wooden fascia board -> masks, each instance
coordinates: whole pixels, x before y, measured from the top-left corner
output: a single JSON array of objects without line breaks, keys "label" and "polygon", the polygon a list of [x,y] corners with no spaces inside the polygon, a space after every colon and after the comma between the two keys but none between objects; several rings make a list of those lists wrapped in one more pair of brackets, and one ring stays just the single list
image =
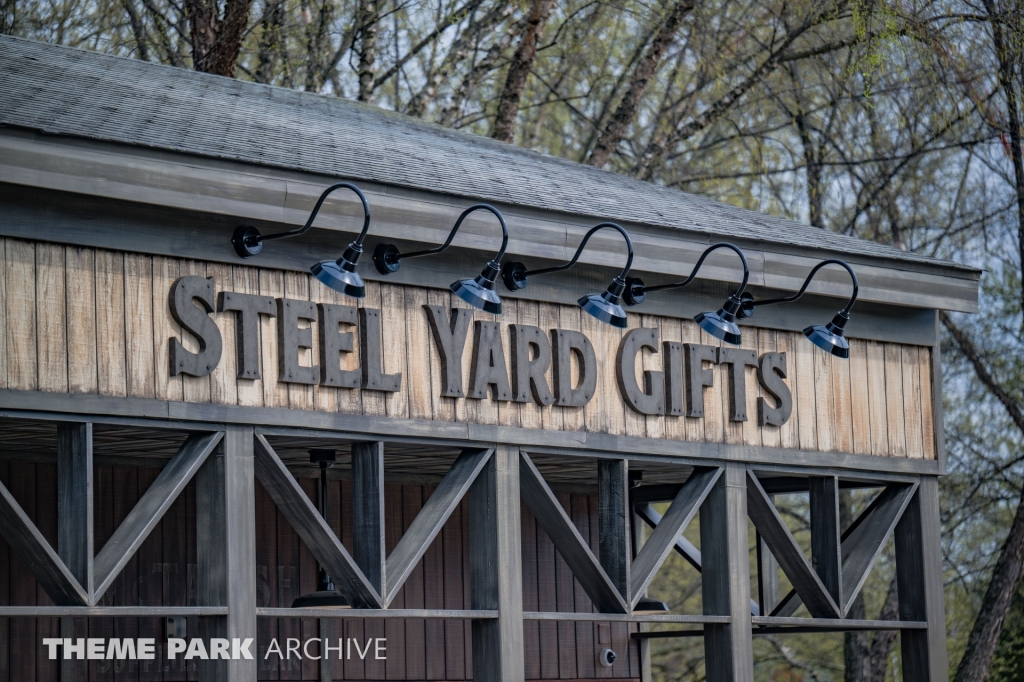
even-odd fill
[{"label": "wooden fascia board", "polygon": [[[330,178],[184,155],[7,131],[0,135],[0,182],[233,217],[241,221],[262,221],[300,226]],[[860,300],[922,308],[977,312],[979,272],[858,256],[845,256],[856,265],[861,285]],[[409,239],[424,243],[441,243],[469,199],[443,196],[362,182],[375,216],[371,229],[374,238]],[[500,206],[513,226],[508,247],[509,257],[554,260],[568,258],[594,219],[539,211],[517,206]],[[685,276],[711,239],[707,236],[664,228],[628,224],[636,246],[635,273],[665,279]],[[791,251],[772,244],[739,242],[746,252],[751,268],[750,285],[796,291],[810,267],[825,254],[795,247]],[[616,234],[595,236],[580,262],[616,269],[622,265],[622,245]],[[359,225],[355,202],[326,205],[317,218],[317,229],[355,233]],[[493,253],[495,245],[494,226],[484,217],[468,219],[459,236],[459,247]],[[737,283],[741,274],[729,253],[715,253],[700,271],[703,279]],[[809,286],[808,293],[846,298],[850,289],[845,273],[825,271]]]}]

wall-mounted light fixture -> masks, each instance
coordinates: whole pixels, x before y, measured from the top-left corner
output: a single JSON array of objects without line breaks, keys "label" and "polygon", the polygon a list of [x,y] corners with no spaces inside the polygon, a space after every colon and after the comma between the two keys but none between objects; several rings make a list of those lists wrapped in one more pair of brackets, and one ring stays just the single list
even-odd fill
[{"label": "wall-mounted light fixture", "polygon": [[394,244],[381,244],[375,249],[373,260],[377,270],[384,276],[399,270],[401,260],[440,253],[447,249],[467,216],[474,211],[483,210],[490,211],[499,219],[503,234],[501,246],[496,256],[486,264],[480,275],[475,278],[459,280],[451,284],[450,289],[464,301],[477,308],[493,314],[501,314],[502,309],[500,299],[494,288],[494,283],[499,273],[501,260],[507,247],[508,231],[503,215],[493,206],[486,204],[476,204],[462,212],[445,242],[441,246],[431,249],[401,254]]},{"label": "wall-mounted light fixture", "polygon": [[739,345],[741,341],[741,331],[735,321],[737,317],[747,317],[742,309],[743,301],[751,298],[743,295],[749,276],[749,266],[744,254],[737,246],[727,242],[721,242],[708,247],[700,257],[689,276],[680,282],[650,287],[645,287],[642,281],[635,279],[627,280],[627,288],[637,289],[641,299],[645,294],[669,289],[686,287],[693,281],[707,256],[717,249],[726,248],[733,250],[740,258],[743,268],[743,278],[739,287],[725,302],[717,312],[702,312],[693,318],[702,329],[711,335],[730,344]]},{"label": "wall-mounted light fixture", "polygon": [[362,250],[362,243],[367,233],[371,218],[367,200],[358,187],[345,181],[330,186],[322,193],[308,219],[302,227],[289,231],[262,236],[254,226],[241,226],[236,229],[232,238],[232,243],[238,255],[244,259],[259,254],[262,250],[264,242],[303,234],[309,230],[327,196],[336,190],[342,188],[350,189],[357,194],[363,206],[364,218],[362,229],[356,240],[350,243],[339,260],[326,260],[311,266],[311,272],[316,278],[327,286],[348,296],[355,298],[365,298],[365,288],[363,280],[356,271],[357,262]]},{"label": "wall-mounted light fixture", "polygon": [[512,291],[521,290],[527,286],[529,277],[567,270],[575,265],[591,236],[597,231],[603,228],[611,228],[617,230],[625,240],[628,252],[626,264],[621,273],[615,277],[604,292],[600,294],[589,294],[579,298],[578,303],[583,310],[597,319],[618,328],[627,328],[627,317],[621,303],[624,298],[628,305],[635,305],[643,301],[642,288],[643,284],[640,280],[628,277],[633,258],[633,247],[630,237],[624,228],[614,222],[604,222],[593,227],[585,235],[571,260],[561,265],[530,271],[520,262],[509,262],[502,269],[502,280],[508,290]]},{"label": "wall-mounted light fixture", "polygon": [[743,301],[743,317],[752,315],[754,307],[773,304],[793,302],[801,298],[813,278],[820,269],[831,264],[840,265],[848,271],[852,280],[853,288],[852,295],[844,309],[837,312],[832,321],[825,325],[812,325],[803,330],[804,335],[816,346],[837,357],[844,359],[849,359],[849,343],[844,336],[845,327],[850,319],[850,312],[858,296],[859,284],[855,272],[847,263],[839,259],[828,259],[820,262],[811,270],[800,289],[797,293],[787,297],[758,301],[752,299]]}]

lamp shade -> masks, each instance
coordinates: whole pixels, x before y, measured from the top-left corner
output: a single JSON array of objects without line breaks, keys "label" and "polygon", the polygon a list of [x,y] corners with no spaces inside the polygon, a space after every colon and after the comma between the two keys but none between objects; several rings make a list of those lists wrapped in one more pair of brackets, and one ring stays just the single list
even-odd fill
[{"label": "lamp shade", "polygon": [[725,302],[717,312],[704,312],[697,315],[694,319],[702,329],[714,337],[731,344],[738,346],[741,342],[741,331],[735,321],[736,313],[740,310],[742,303],[740,298],[734,293]]},{"label": "lamp shade", "polygon": [[698,314],[694,319],[702,329],[714,337],[731,344],[738,345],[741,343],[741,331],[737,324],[729,318],[732,316],[722,309],[716,312],[706,312]]},{"label": "lamp shade", "polygon": [[312,266],[310,270],[316,279],[328,287],[345,295],[355,298],[365,298],[365,285],[361,277],[355,270],[356,264],[343,257],[337,261],[329,260],[322,261]]},{"label": "lamp shade", "polygon": [[816,325],[805,328],[803,332],[806,337],[819,348],[837,357],[844,359],[849,359],[849,343],[844,336],[845,325],[850,318],[846,311],[841,311],[836,314],[831,322],[825,325]]},{"label": "lamp shade", "polygon": [[616,278],[603,293],[585,295],[578,300],[578,304],[582,309],[593,317],[616,328],[627,328],[627,316],[621,305],[621,294],[625,286]]},{"label": "lamp shade", "polygon": [[292,608],[351,608],[351,606],[346,598],[338,592],[334,590],[322,590],[298,597],[292,602]]},{"label": "lamp shade", "polygon": [[632,612],[635,615],[654,615],[667,613],[669,609],[668,605],[662,601],[646,597],[642,597],[637,603]]},{"label": "lamp shade", "polygon": [[499,271],[498,264],[492,261],[487,264],[479,276],[475,278],[458,280],[450,286],[451,291],[464,301],[477,308],[489,313],[497,315],[501,314],[502,310],[501,300],[494,288],[494,283]]}]

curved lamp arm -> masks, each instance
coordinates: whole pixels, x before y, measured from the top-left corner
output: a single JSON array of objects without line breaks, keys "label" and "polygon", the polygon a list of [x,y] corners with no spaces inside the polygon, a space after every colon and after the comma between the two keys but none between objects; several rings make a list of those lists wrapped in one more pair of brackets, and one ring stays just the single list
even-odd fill
[{"label": "curved lamp arm", "polygon": [[627,231],[617,223],[611,222],[602,222],[592,228],[586,233],[572,258],[565,263],[555,266],[534,270],[527,270],[524,264],[517,262],[509,262],[502,270],[502,275],[506,288],[513,291],[525,288],[529,276],[546,274],[566,270],[574,266],[577,262],[592,235],[600,229],[609,228],[616,230],[623,236],[627,247],[627,259],[624,267],[620,274],[614,279],[624,286],[633,261],[634,253],[632,241]]},{"label": "curved lamp arm", "polygon": [[690,274],[686,279],[674,283],[642,288],[643,294],[669,289],[685,287],[692,283],[706,258],[714,251],[721,248],[727,248],[733,250],[740,258],[743,268],[743,278],[739,287],[731,296],[739,300],[747,285],[749,277],[749,266],[744,253],[734,244],[727,242],[720,242],[711,246],[704,251],[698,260]]},{"label": "curved lamp arm", "polygon": [[494,214],[499,220],[502,231],[502,241],[500,249],[491,262],[496,267],[504,255],[508,241],[508,230],[503,215],[494,207],[488,204],[477,204],[465,209],[459,217],[444,243],[440,246],[430,249],[405,253],[400,253],[395,245],[385,244],[378,246],[374,254],[374,262],[380,274],[387,274],[397,271],[401,259],[405,259],[441,253],[449,247],[466,217],[471,213],[478,210],[485,210]]},{"label": "curved lamp arm", "polygon": [[797,293],[787,297],[757,301],[750,301],[748,305],[751,308],[758,306],[791,302],[798,300],[803,296],[810,283],[819,270],[828,265],[833,264],[839,265],[846,269],[852,279],[853,289],[851,297],[845,308],[840,313],[848,317],[851,310],[857,299],[859,290],[859,284],[857,276],[851,266],[844,261],[839,259],[826,259],[817,264],[810,272],[807,276],[802,286]]},{"label": "curved lamp arm", "polygon": [[287,231],[264,236],[259,233],[258,229],[252,226],[242,226],[236,229],[232,239],[235,250],[243,259],[258,254],[262,249],[263,242],[295,236],[302,235],[310,229],[318,213],[327,197],[336,190],[342,188],[348,189],[356,193],[362,204],[364,212],[364,219],[361,231],[357,239],[348,246],[358,254],[362,251],[362,243],[368,231],[371,219],[369,205],[362,191],[356,185],[346,182],[340,182],[330,186],[322,192],[306,222],[302,227]]}]

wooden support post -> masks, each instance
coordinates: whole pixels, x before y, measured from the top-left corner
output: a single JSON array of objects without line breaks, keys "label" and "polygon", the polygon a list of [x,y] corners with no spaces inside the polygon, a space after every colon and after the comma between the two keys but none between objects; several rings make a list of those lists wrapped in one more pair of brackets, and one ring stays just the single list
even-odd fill
[{"label": "wooden support post", "polygon": [[383,442],[364,442],[352,444],[353,538],[353,559],[378,593],[383,593],[385,562],[384,499]]},{"label": "wooden support post", "polygon": [[839,513],[839,491],[838,478],[834,476],[810,477],[809,487],[812,566],[823,584],[837,605],[844,606],[842,570],[841,536]]},{"label": "wooden support post", "polygon": [[625,600],[629,602],[631,552],[628,477],[628,460],[598,460],[599,506],[599,546],[600,562],[611,581]]},{"label": "wooden support post", "polygon": [[257,678],[256,632],[255,505],[253,447],[253,428],[240,426],[228,426],[223,440],[202,466],[196,476],[197,524],[197,605],[228,606],[228,616],[200,617],[199,636],[204,638],[219,637],[238,639],[244,651],[246,640],[251,639],[248,649],[253,659],[200,661],[199,678],[202,682],[247,682]]},{"label": "wooden support post", "polygon": [[[57,651],[60,658],[60,682],[84,682],[84,680],[76,680],[75,671],[75,659],[66,659],[63,655],[63,647]],[[75,639],[74,616],[64,616],[60,618],[60,638],[73,640]]]},{"label": "wooden support post", "polygon": [[470,531],[471,609],[499,610],[498,619],[480,619],[472,621],[473,679],[478,682],[521,682],[524,678],[524,635],[523,628],[519,469],[519,449],[515,446],[499,445],[469,491]]},{"label": "wooden support post", "polygon": [[940,517],[937,477],[922,477],[920,484],[896,527],[895,541],[900,620],[926,621],[928,625],[926,630],[901,630],[901,642],[903,679],[909,682],[946,682],[948,678],[948,665],[943,597],[942,559],[940,543]]},{"label": "wooden support post", "polygon": [[743,464],[726,464],[724,475],[720,476],[701,506],[700,521],[702,564],[702,591],[704,615],[729,615],[732,621],[728,625],[708,624],[704,626],[705,635],[706,679],[710,682],[753,682],[753,670],[747,518],[746,470]]},{"label": "wooden support post", "polygon": [[90,597],[93,593],[93,562],[94,552],[93,519],[93,470],[92,423],[59,423],[58,428],[57,448],[58,518],[58,556]]},{"label": "wooden support post", "polygon": [[778,564],[763,538],[758,533],[756,537],[758,574],[758,615],[769,615],[779,603],[779,593]]}]

